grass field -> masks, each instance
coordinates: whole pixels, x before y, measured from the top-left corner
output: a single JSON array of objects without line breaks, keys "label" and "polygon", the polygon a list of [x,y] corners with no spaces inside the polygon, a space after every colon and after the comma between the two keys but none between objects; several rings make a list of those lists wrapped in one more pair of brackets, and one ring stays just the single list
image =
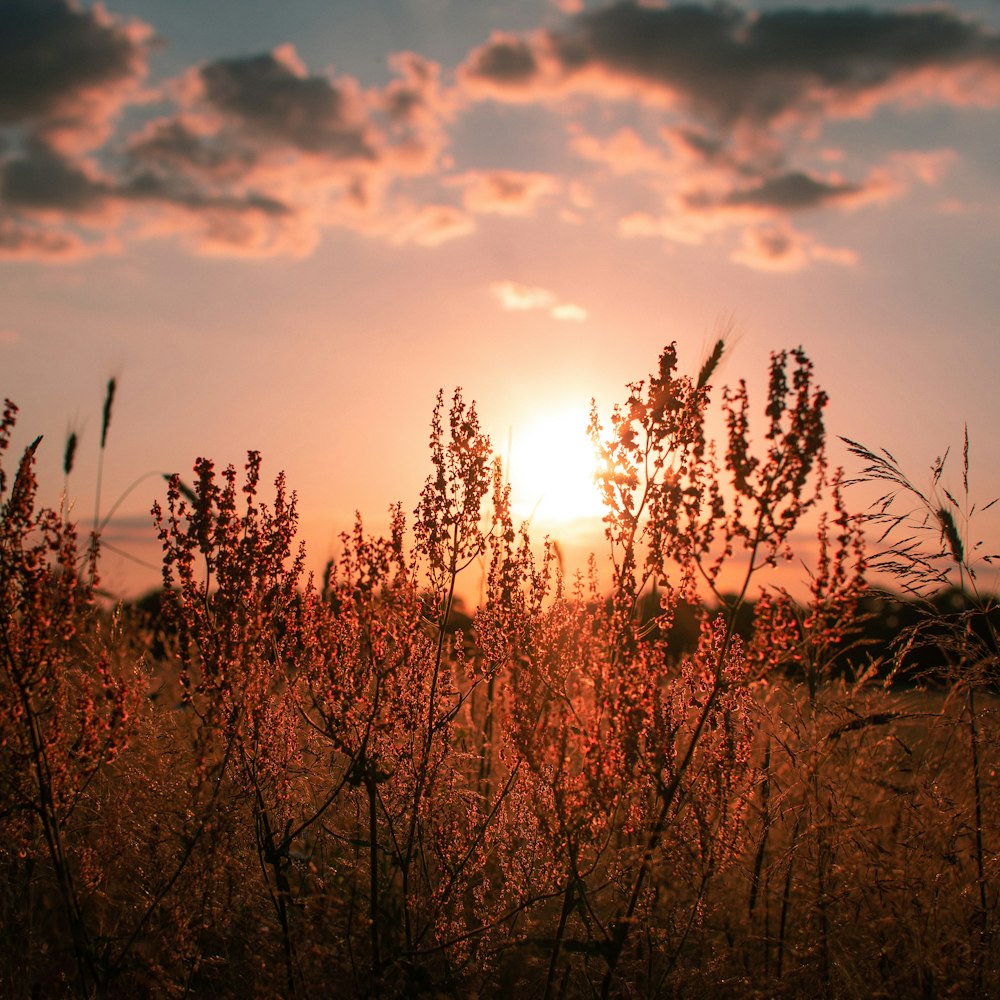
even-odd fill
[{"label": "grass field", "polygon": [[[801,350],[772,356],[767,404],[751,406],[743,385],[722,394],[728,437],[714,446],[704,436],[721,342],[695,377],[679,375],[672,347],[610,416],[592,419],[606,509],[606,549],[589,573],[563,579],[557,552],[511,520],[508,488],[472,405],[440,395],[431,422],[430,472],[417,509],[374,538],[359,521],[321,581],[307,576],[293,498],[282,477],[265,491],[255,452],[242,472],[199,461],[191,486],[174,476],[153,509],[163,550],[164,592],[144,610],[99,601],[100,533],[84,538],[64,512],[38,506],[32,445],[0,477],[0,853],[1,993],[6,996],[278,996],[927,997],[1000,995],[997,874],[1000,732],[993,599],[977,592],[960,505],[924,497],[933,531],[871,554],[825,455],[824,397]],[[892,562],[912,591],[957,585],[962,605],[920,604],[889,646],[864,647],[866,565]],[[757,587],[760,569],[797,555],[813,565],[806,598]],[[455,629],[455,581],[478,564],[487,566],[483,602],[463,629]],[[868,474],[905,493],[910,480],[865,450]],[[671,642],[671,623],[682,607],[696,608],[690,649]],[[798,525],[816,526],[808,554],[790,549]],[[738,565],[742,587],[722,594],[718,581]],[[6,452],[17,412],[8,404],[0,431]]]}]

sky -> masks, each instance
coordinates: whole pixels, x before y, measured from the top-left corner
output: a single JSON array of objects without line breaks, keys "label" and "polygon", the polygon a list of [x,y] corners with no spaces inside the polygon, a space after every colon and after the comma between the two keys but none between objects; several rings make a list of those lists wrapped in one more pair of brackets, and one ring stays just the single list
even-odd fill
[{"label": "sky", "polygon": [[[303,537],[321,565],[358,509],[375,530],[396,500],[412,511],[427,472],[429,422],[437,391],[462,387],[509,467],[519,514],[569,547],[601,549],[600,524],[589,493],[584,427],[591,397],[604,413],[654,367],[663,345],[677,340],[682,365],[695,372],[722,328],[733,332],[719,382],[747,379],[760,406],[770,351],[803,346],[829,396],[828,430],[892,452],[922,486],[932,460],[952,447],[950,486],[960,485],[963,425],[969,424],[972,499],[983,505],[1000,493],[997,381],[1000,353],[1000,1],[950,5],[770,3],[594,3],[575,0],[201,0],[2,0],[0,13],[0,391],[21,408],[16,447],[43,433],[37,468],[49,503],[64,489],[81,524],[93,517],[103,396],[109,377],[118,383],[99,500],[110,546],[104,583],[112,593],[132,594],[156,582],[148,513],[166,471],[187,475],[199,455],[241,466],[249,448],[263,452],[265,478],[284,470],[299,499]],[[62,449],[70,431],[81,437],[76,467],[65,484]]]}]

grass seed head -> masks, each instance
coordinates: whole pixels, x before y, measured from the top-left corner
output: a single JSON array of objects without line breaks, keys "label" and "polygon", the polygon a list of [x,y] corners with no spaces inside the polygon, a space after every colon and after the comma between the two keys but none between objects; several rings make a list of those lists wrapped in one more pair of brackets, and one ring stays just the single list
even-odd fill
[{"label": "grass seed head", "polygon": [[947,540],[950,551],[955,563],[961,565],[964,561],[964,547],[952,513],[948,508],[942,506],[937,510],[937,515],[941,528],[943,537]]},{"label": "grass seed head", "polygon": [[72,471],[79,439],[76,432],[73,431],[68,434],[64,453],[63,470],[65,475],[69,476]]},{"label": "grass seed head", "polygon": [[112,409],[116,388],[116,380],[113,376],[108,382],[105,400],[103,410],[101,439],[100,443],[102,451],[105,447],[107,434],[111,421]]}]

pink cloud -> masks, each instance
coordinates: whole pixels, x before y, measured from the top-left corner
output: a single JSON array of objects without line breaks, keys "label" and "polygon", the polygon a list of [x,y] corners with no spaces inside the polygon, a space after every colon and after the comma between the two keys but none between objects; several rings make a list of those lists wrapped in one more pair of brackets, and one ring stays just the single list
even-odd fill
[{"label": "pink cloud", "polygon": [[562,303],[552,308],[550,313],[552,317],[560,321],[583,322],[588,318],[588,314],[586,310],[576,304],[570,303]]},{"label": "pink cloud", "polygon": [[525,285],[514,281],[499,281],[490,285],[490,292],[497,299],[504,310],[516,312],[545,311],[553,318],[560,321],[582,322],[586,320],[588,315],[585,309],[577,304],[561,301],[555,293],[545,288]]},{"label": "pink cloud", "polygon": [[541,202],[553,195],[559,188],[559,181],[552,174],[505,170],[469,172],[450,179],[449,183],[462,187],[464,205],[470,212],[520,216],[527,216],[533,214]]},{"label": "pink cloud", "polygon": [[1000,35],[944,10],[880,11],[862,8],[815,10],[805,7],[752,12],[729,6],[655,5],[627,1],[579,12],[561,28],[521,36],[497,35],[471,53],[459,71],[459,79],[471,98],[554,104],[576,94],[611,104],[645,104],[662,114],[661,143],[652,144],[630,127],[602,137],[571,129],[570,147],[582,158],[608,166],[618,174],[645,173],[676,176],[696,166],[757,178],[767,186],[782,174],[802,173],[787,166],[788,152],[803,143],[813,144],[829,118],[865,117],[886,104],[907,109],[933,104],[1000,106]]},{"label": "pink cloud", "polygon": [[[724,5],[624,2],[586,6],[578,0],[551,0],[565,16],[559,27],[522,34],[498,33],[470,51],[451,79],[438,64],[412,51],[390,57],[393,80],[368,90],[352,77],[310,71],[291,44],[262,53],[210,60],[183,73],[158,93],[175,106],[109,146],[127,104],[140,101],[154,35],[149,27],[70,0],[9,0],[0,6],[0,121],[14,138],[0,153],[0,256],[60,260],[116,250],[123,238],[175,238],[198,253],[301,256],[311,252],[327,228],[342,227],[395,243],[433,247],[472,232],[479,214],[529,217],[545,205],[566,222],[617,216],[620,235],[694,244],[734,239],[734,259],[753,265],[786,268],[824,259],[846,264],[850,252],[824,247],[789,225],[815,212],[851,210],[941,182],[956,154],[946,150],[896,154],[861,169],[818,141],[829,118],[865,117],[886,106],[909,109],[936,103],[963,107],[1000,105],[1000,35],[942,9],[907,10],[779,8],[756,13]],[[563,117],[574,162],[573,177],[532,169],[454,168],[451,129],[475,100],[542,105]],[[576,306],[554,300],[543,307],[571,318]],[[448,204],[458,188],[462,206]]]},{"label": "pink cloud", "polygon": [[[890,10],[785,8],[754,13],[733,7],[624,2],[576,10],[563,27],[518,35],[498,34],[471,52],[459,70],[458,82],[470,99],[547,105],[569,118],[569,147],[582,161],[637,180],[632,200],[641,204],[622,215],[618,231],[625,236],[654,236],[678,243],[698,244],[734,229],[743,241],[737,260],[784,267],[820,259],[848,263],[852,253],[809,244],[788,225],[789,216],[810,212],[851,210],[905,196],[917,184],[938,184],[952,158],[937,151],[894,155],[853,178],[843,152],[816,145],[830,118],[863,118],[888,105],[905,112],[932,104],[990,107],[1000,106],[1000,34],[942,9]],[[601,136],[571,120],[580,109],[579,97],[601,103],[607,121],[614,121],[614,107],[644,106],[643,117],[659,116],[660,128],[625,126]],[[794,154],[810,153],[808,168],[790,162]],[[838,171],[816,171],[815,162],[838,163]],[[562,216],[571,221],[578,216],[567,207]]]},{"label": "pink cloud", "polygon": [[[448,140],[443,124],[452,110],[441,89],[439,66],[410,52],[391,59],[398,77],[380,90],[363,91],[354,79],[310,74],[292,45],[281,46],[269,53],[210,61],[187,72],[162,90],[178,104],[174,112],[138,126],[124,142],[125,160],[101,171],[83,153],[85,146],[54,143],[71,124],[77,136],[87,124],[92,142],[106,137],[111,111],[118,109],[145,68],[145,50],[133,44],[138,28],[119,29],[97,6],[86,16],[53,0],[61,16],[35,26],[42,35],[50,28],[70,33],[84,51],[76,72],[65,72],[62,88],[45,87],[22,107],[17,101],[22,83],[0,77],[0,109],[17,107],[16,127],[28,131],[19,151],[0,157],[0,180],[5,194],[0,216],[7,224],[6,254],[65,260],[112,246],[102,235],[115,231],[135,237],[176,237],[198,253],[301,256],[312,251],[326,226],[344,226],[376,235],[397,234],[398,211],[384,202],[393,183],[434,171]],[[408,211],[404,239],[432,246],[471,227],[455,210],[433,208],[425,214]],[[85,57],[92,50],[111,60],[99,73]],[[101,123],[94,109],[97,92],[105,96]]]},{"label": "pink cloud", "polygon": [[[234,233],[238,247],[249,246],[256,252],[308,252],[325,227],[342,226],[397,242],[433,246],[472,230],[470,220],[456,208],[431,204],[423,211],[388,204],[388,191],[395,182],[435,171],[448,139],[443,124],[453,110],[441,88],[439,66],[413,53],[401,53],[390,60],[399,77],[380,90],[364,92],[353,79],[309,74],[293,47],[285,45],[268,54],[208,63],[186,74],[178,90],[183,103],[180,113],[147,125],[129,147],[132,159],[184,208],[193,190],[213,204],[228,197],[223,225],[214,225],[210,247],[224,249]],[[253,212],[255,199],[281,204],[283,213]]]},{"label": "pink cloud", "polygon": [[914,179],[928,186],[936,185],[942,180],[958,158],[957,151],[945,148],[936,150],[897,152],[890,157],[886,172],[893,175],[900,182]]},{"label": "pink cloud", "polygon": [[98,255],[115,252],[120,249],[120,243],[114,236],[108,235],[96,240],[88,240],[76,233],[67,229],[44,228],[0,218],[0,259],[11,260],[31,260],[37,262],[59,264],[75,262]]},{"label": "pink cloud", "polygon": [[758,270],[781,272],[798,272],[814,260],[850,266],[856,263],[856,255],[850,249],[826,247],[805,234],[796,231],[780,222],[745,228],[740,245],[731,255],[731,260]]},{"label": "pink cloud", "polygon": [[415,53],[403,52],[390,56],[389,65],[400,76],[372,97],[373,106],[385,115],[389,140],[384,151],[385,156],[391,159],[394,168],[404,173],[422,174],[435,170],[449,141],[445,125],[455,116],[456,108],[453,96],[445,91],[441,81],[441,70],[439,65]]},{"label": "pink cloud", "polygon": [[424,205],[416,210],[407,218],[394,227],[391,237],[392,242],[399,244],[414,244],[425,247],[436,247],[445,242],[467,235],[475,229],[474,220],[460,209],[446,205]]},{"label": "pink cloud", "polygon": [[[661,211],[644,209],[625,213],[619,220],[618,233],[625,238],[657,238],[676,244],[699,245],[735,232],[741,243],[731,258],[751,266],[788,271],[818,260],[854,264],[857,256],[850,250],[825,248],[792,228],[789,219],[824,211],[855,211],[867,205],[888,202],[908,195],[917,184],[933,185],[941,181],[956,156],[953,150],[893,153],[859,180],[849,180],[839,170],[822,173],[788,168],[754,171],[723,159],[705,162],[689,158],[666,161],[649,189],[658,192]],[[656,159],[645,156],[642,161],[652,174]]]},{"label": "pink cloud", "polygon": [[491,293],[497,298],[504,309],[510,311],[529,311],[539,309],[549,309],[557,303],[557,298],[554,293],[546,289],[524,285],[513,281],[495,282],[490,288]]},{"label": "pink cloud", "polygon": [[711,220],[700,219],[681,213],[670,215],[657,215],[647,212],[632,212],[622,217],[618,223],[618,234],[625,238],[660,238],[676,244],[699,245],[703,243],[708,232],[722,228],[720,224],[712,224]]},{"label": "pink cloud", "polygon": [[662,174],[674,170],[669,149],[659,148],[647,142],[633,128],[623,127],[606,138],[599,138],[576,127],[570,129],[570,149],[581,158],[608,166],[615,174],[624,175],[639,173]]},{"label": "pink cloud", "polygon": [[190,250],[203,255],[254,258],[281,256],[304,258],[314,251],[319,239],[318,230],[295,214],[263,202],[217,199],[199,204],[185,204],[169,201],[157,206],[148,206],[142,217],[142,234],[146,237],[179,237]]}]

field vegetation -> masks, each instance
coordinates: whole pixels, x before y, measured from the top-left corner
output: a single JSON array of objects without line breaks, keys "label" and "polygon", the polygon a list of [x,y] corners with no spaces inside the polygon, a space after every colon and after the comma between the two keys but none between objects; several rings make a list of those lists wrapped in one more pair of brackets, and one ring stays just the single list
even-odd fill
[{"label": "field vegetation", "polygon": [[[100,521],[81,531],[66,511],[40,505],[34,463],[38,441],[7,462],[17,408],[8,402],[0,430],[0,636],[0,994],[12,997],[848,997],[1000,996],[997,908],[1000,735],[995,601],[979,590],[965,442],[962,498],[944,492],[938,461],[931,491],[917,489],[891,456],[851,441],[856,477],[886,487],[866,519],[849,512],[844,474],[828,464],[823,394],[801,349],[771,356],[767,399],[752,402],[744,382],[714,394],[725,415],[723,440],[706,439],[721,342],[694,376],[680,375],[673,346],[608,416],[591,418],[605,508],[606,545],[586,572],[564,577],[557,548],[513,521],[505,474],[462,391],[438,396],[430,424],[428,476],[415,511],[392,510],[390,530],[374,536],[359,519],[321,580],[307,574],[293,494],[281,476],[266,488],[257,452],[237,471],[199,458],[192,478],[171,477],[152,511],[162,548],[163,591],[139,606],[100,600]],[[760,585],[769,567],[795,559],[810,564],[805,595]],[[456,583],[473,567],[485,566],[484,599],[468,619],[456,615]],[[872,569],[895,577],[895,594],[874,592],[865,580]],[[114,387],[103,410],[102,459]]]}]

